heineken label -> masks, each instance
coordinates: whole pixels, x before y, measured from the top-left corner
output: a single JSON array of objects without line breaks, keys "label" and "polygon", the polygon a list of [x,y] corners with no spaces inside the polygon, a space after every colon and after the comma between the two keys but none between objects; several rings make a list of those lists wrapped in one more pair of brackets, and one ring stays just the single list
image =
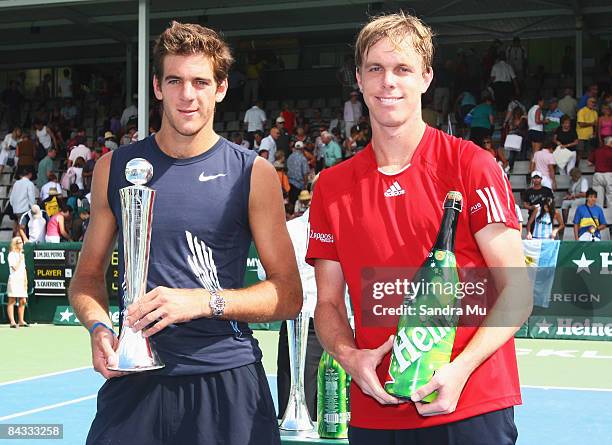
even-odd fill
[{"label": "heineken label", "polygon": [[318,375],[317,412],[318,426],[318,433],[321,438],[348,438],[348,423],[350,420],[350,393],[349,388],[351,378],[335,360],[324,350],[319,366]]}]

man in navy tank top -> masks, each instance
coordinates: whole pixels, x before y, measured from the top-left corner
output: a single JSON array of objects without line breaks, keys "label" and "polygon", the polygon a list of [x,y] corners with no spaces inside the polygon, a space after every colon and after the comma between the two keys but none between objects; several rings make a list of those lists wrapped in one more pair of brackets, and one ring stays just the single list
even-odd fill
[{"label": "man in navy tank top", "polygon": [[[96,164],[92,188],[91,219],[75,276],[70,287],[70,300],[82,324],[90,330],[93,367],[107,379],[98,395],[97,412],[86,442],[90,444],[280,444],[277,420],[261,358],[262,353],[247,323],[295,318],[301,307],[302,295],[299,277],[285,223],[282,197],[275,168],[255,154],[213,133],[215,104],[222,101],[228,88],[227,74],[233,61],[229,48],[214,31],[197,25],[174,23],[159,36],[154,49],[154,93],[163,105],[162,127],[157,134],[103,156]],[[157,191],[153,213],[147,292],[139,302],[126,308],[126,325],[147,335],[166,366],[159,370],[127,375],[106,369],[116,364],[118,340],[111,327],[104,278],[112,248],[118,236],[120,277],[124,275],[122,227],[119,190],[129,185],[124,173],[127,162],[141,156],[153,165],[153,178],[146,184]],[[243,288],[247,254],[253,239],[269,279],[248,288]]]}]

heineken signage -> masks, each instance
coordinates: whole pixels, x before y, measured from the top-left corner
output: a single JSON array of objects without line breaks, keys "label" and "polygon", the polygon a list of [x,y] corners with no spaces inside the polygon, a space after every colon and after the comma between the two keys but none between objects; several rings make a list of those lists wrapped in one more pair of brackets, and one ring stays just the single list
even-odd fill
[{"label": "heineken signage", "polygon": [[[80,326],[81,324],[71,306],[60,305],[56,307],[55,314],[53,320],[53,325],[72,326]],[[109,310],[109,317],[114,325],[117,326],[119,323],[119,308],[116,306],[111,306]]]},{"label": "heineken signage", "polygon": [[612,318],[600,317],[584,318],[586,317],[571,317],[565,316],[561,317],[531,316],[528,322],[528,338],[535,338],[569,339],[586,340],[612,340]]}]

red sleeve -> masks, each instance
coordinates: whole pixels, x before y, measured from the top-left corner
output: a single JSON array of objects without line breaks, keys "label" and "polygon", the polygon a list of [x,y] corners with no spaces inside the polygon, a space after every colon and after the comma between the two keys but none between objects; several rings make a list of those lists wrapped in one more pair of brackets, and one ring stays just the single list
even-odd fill
[{"label": "red sleeve", "polygon": [[502,223],[511,228],[518,230],[518,223],[515,211],[515,203],[510,184],[501,167],[489,153],[483,150],[477,150],[467,166],[467,175],[464,180],[467,197],[467,207],[469,211],[470,227],[473,235],[487,225],[493,223]]},{"label": "red sleeve", "polygon": [[314,267],[314,259],[325,259],[339,261],[335,243],[336,239],[331,226],[328,215],[329,209],[325,203],[325,199],[323,191],[324,184],[320,177],[314,190],[309,213],[308,238],[308,244],[306,256],[306,262]]}]

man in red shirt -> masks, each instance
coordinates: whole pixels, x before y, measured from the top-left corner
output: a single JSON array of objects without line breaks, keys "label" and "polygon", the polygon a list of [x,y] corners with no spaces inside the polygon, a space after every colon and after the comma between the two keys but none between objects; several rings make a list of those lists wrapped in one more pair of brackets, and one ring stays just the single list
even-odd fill
[{"label": "man in red shirt", "polygon": [[[373,142],[349,160],[322,172],[312,201],[307,259],[316,269],[318,300],[315,315],[316,330],[322,345],[352,375],[350,444],[514,444],[517,436],[512,407],[521,403],[513,335],[532,309],[511,188],[502,171],[490,155],[470,142],[458,139],[427,126],[421,119],[421,96],[431,84],[433,50],[431,30],[416,18],[402,13],[375,18],[359,33],[356,45],[357,78],[371,117]],[[400,400],[386,393],[382,386],[387,376],[396,328],[364,324],[364,302],[362,298],[362,273],[371,267],[420,267],[434,243],[443,214],[442,203],[449,190],[462,192],[465,208],[459,217],[456,240],[456,257],[459,268],[490,266],[499,295],[497,303],[487,316],[487,327],[458,327],[450,363],[440,368],[430,382],[415,391],[409,400]],[[355,316],[355,338],[349,326],[343,301],[344,283],[348,284]],[[520,313],[511,327],[499,318],[511,308]],[[438,398],[432,403],[421,403],[423,397],[438,390]]]},{"label": "man in red shirt", "polygon": [[592,152],[589,158],[589,163],[595,167],[595,171],[592,184],[594,190],[598,191],[597,205],[603,208],[604,206],[604,197],[605,199],[605,203],[608,207],[612,207],[612,136],[609,136],[604,139],[604,144]]}]

